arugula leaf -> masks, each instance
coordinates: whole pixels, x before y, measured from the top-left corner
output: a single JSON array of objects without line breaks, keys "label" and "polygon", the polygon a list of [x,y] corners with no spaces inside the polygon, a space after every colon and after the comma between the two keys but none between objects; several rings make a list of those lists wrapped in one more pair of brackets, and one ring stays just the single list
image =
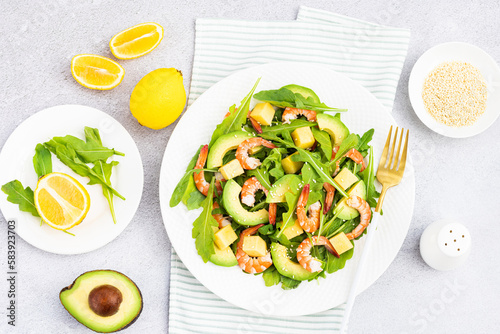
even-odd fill
[{"label": "arugula leaf", "polygon": [[[188,189],[185,195],[182,199],[186,206],[188,210],[192,210],[201,207],[201,204],[205,198],[205,196],[200,192],[198,190],[194,184],[193,178],[190,178]],[[191,183],[195,190],[189,191],[190,186],[191,187]],[[186,196],[188,198],[185,200]]]},{"label": "arugula leaf", "polygon": [[60,161],[70,168],[74,172],[79,175],[84,177],[88,177],[90,180],[88,184],[101,184],[103,188],[107,188],[110,192],[122,199],[125,200],[125,198],[113,188],[107,184],[105,180],[87,165],[80,160],[75,151],[75,150],[68,146],[59,143],[53,140],[44,143],[44,146],[57,156]]},{"label": "arugula leaf", "polygon": [[260,77],[254,85],[252,89],[248,95],[241,101],[241,105],[236,110],[233,105],[230,110],[230,115],[223,120],[216,128],[213,133],[209,144],[209,148],[211,148],[214,142],[221,136],[228,133],[235,131],[240,131],[242,127],[246,122],[252,96],[260,80]]},{"label": "arugula leaf", "polygon": [[323,196],[321,191],[323,187],[323,183],[320,179],[319,176],[309,163],[305,162],[301,170],[302,184],[310,184],[310,192],[309,196],[308,203],[311,204],[317,201]]},{"label": "arugula leaf", "polygon": [[368,144],[372,139],[374,133],[374,129],[373,128],[365,132],[359,141],[356,149],[361,152],[361,151],[365,151],[369,149],[369,145]]},{"label": "arugula leaf", "polygon": [[210,256],[215,253],[214,244],[214,232],[212,227],[217,227],[218,223],[212,215],[214,184],[214,179],[212,179],[207,195],[202,204],[203,209],[200,215],[193,223],[192,236],[195,240],[195,243],[198,253],[202,258],[205,263],[209,260]]},{"label": "arugula leaf", "polygon": [[360,174],[366,186],[367,194],[367,201],[371,207],[375,207],[377,203],[374,199],[379,197],[379,193],[376,191],[375,186],[374,160],[373,147],[369,145],[369,162],[367,168],[362,172]]},{"label": "arugula leaf", "polygon": [[315,122],[310,122],[306,120],[302,119],[294,119],[296,120],[292,120],[290,124],[280,124],[272,126],[264,127],[262,129],[263,133],[268,134],[279,134],[283,132],[284,131],[292,131],[298,128],[309,126],[310,127],[314,127],[318,124]]},{"label": "arugula leaf", "polygon": [[110,149],[103,146],[95,140],[84,141],[78,138],[71,135],[67,135],[63,137],[53,137],[51,141],[53,141],[61,145],[67,146],[72,148],[76,153],[82,162],[87,163],[93,163],[99,160],[106,161],[110,157],[114,155],[119,155],[123,156],[124,154],[120,152],[115,151],[114,149]]},{"label": "arugula leaf", "polygon": [[359,143],[359,139],[358,135],[351,133],[343,140],[339,147],[339,149],[337,153],[336,154],[335,159],[330,162],[330,165],[343,158],[346,153],[351,149],[356,147]]},{"label": "arugula leaf", "polygon": [[282,289],[287,290],[291,290],[296,288],[300,285],[301,281],[298,281],[281,275],[281,285]]},{"label": "arugula leaf", "polygon": [[[111,186],[111,180],[110,180],[112,172],[112,168],[117,165],[118,165],[119,161],[112,161],[109,163],[104,162],[101,160],[97,160],[92,170],[103,179],[108,186]],[[103,194],[106,199],[108,203],[113,220],[116,225],[116,219],[113,200],[113,194],[107,187],[102,187]]]},{"label": "arugula leaf", "polygon": [[332,154],[332,145],[330,137],[326,132],[313,127],[311,129],[314,137],[318,143],[321,150],[329,162],[331,160]]},{"label": "arugula leaf", "polygon": [[[346,252],[340,255],[340,257],[338,258],[332,254],[326,251],[327,255],[327,259],[325,269],[326,272],[330,274],[344,268],[347,261],[348,260],[352,258],[354,251],[354,247],[353,248]],[[354,246],[354,244],[351,240],[352,245]]]},{"label": "arugula leaf", "polygon": [[325,104],[320,102],[320,103],[315,102],[312,98],[306,98],[300,94],[296,93],[295,94],[287,88],[283,87],[277,90],[269,90],[261,91],[255,94],[254,98],[264,102],[268,102],[274,105],[283,108],[287,108],[285,107],[313,110],[317,112],[332,111],[336,112],[340,112],[347,111],[347,109],[341,109],[329,107]]},{"label": "arugula leaf", "polygon": [[[291,192],[287,192],[285,195],[286,200],[288,207],[288,211],[284,213],[283,212],[282,218],[283,216],[283,221],[279,232],[277,233],[276,238],[280,238],[280,235],[281,237],[283,231],[287,228],[294,225],[297,219],[295,211],[299,197],[300,197],[300,192],[298,189],[296,193]],[[295,188],[291,187],[292,191]]]},{"label": "arugula leaf", "polygon": [[293,156],[292,159],[294,161],[301,161],[308,162],[318,175],[322,182],[326,182],[332,185],[345,197],[349,197],[347,194],[337,182],[333,180],[329,173],[329,168],[324,164],[316,158],[308,151],[301,148],[297,148],[298,154]]},{"label": "arugula leaf", "polygon": [[281,280],[281,276],[280,274],[274,266],[275,265],[272,265],[263,272],[263,278],[266,286],[268,287],[279,284]]},{"label": "arugula leaf", "polygon": [[35,154],[33,158],[33,163],[35,171],[39,178],[47,174],[52,173],[52,164],[51,155],[50,151],[41,144],[37,144],[35,150]]},{"label": "arugula leaf", "polygon": [[14,204],[18,204],[20,211],[31,213],[34,217],[39,217],[39,215],[34,204],[34,194],[33,190],[29,187],[24,188],[20,181],[14,180],[2,185],[1,190],[8,196],[7,199],[8,201]]}]

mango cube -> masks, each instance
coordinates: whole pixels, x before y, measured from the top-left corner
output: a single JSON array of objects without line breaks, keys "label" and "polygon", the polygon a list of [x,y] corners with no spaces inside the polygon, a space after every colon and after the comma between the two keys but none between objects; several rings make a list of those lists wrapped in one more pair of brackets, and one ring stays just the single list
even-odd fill
[{"label": "mango cube", "polygon": [[349,169],[345,168],[343,168],[336,176],[334,179],[344,190],[348,189],[351,185],[358,181],[358,179]]},{"label": "mango cube", "polygon": [[340,255],[353,248],[353,246],[351,242],[343,232],[342,232],[329,239],[334,248],[336,252]]},{"label": "mango cube", "polygon": [[290,240],[297,236],[302,234],[304,232],[299,223],[298,220],[296,220],[294,225],[292,226],[287,227],[284,231],[283,229],[283,234]]},{"label": "mango cube", "polygon": [[215,239],[214,241],[217,246],[220,250],[223,250],[229,246],[235,241],[239,238],[238,237],[231,226],[232,225],[228,225],[226,226],[215,233]]},{"label": "mango cube", "polygon": [[250,155],[252,155],[260,151],[263,147],[264,146],[255,146],[251,148],[250,148],[248,152],[249,152]]},{"label": "mango cube", "polygon": [[244,252],[250,256],[255,257],[265,256],[267,253],[267,246],[265,241],[259,236],[245,236],[243,242],[243,246],[242,248]]},{"label": "mango cube", "polygon": [[226,164],[219,168],[219,172],[223,175],[224,179],[228,180],[240,175],[244,173],[244,171],[241,165],[237,159],[234,159]]},{"label": "mango cube", "polygon": [[309,148],[313,146],[315,142],[315,139],[311,130],[310,127],[306,126],[307,127],[303,127],[295,129],[291,134],[291,135],[296,146],[305,149]]},{"label": "mango cube", "polygon": [[281,161],[282,165],[283,168],[286,174],[294,174],[299,171],[302,167],[304,163],[305,162],[299,161],[292,161],[291,157],[299,153],[296,152],[289,156],[285,158]]},{"label": "mango cube", "polygon": [[258,103],[254,108],[250,114],[250,116],[260,124],[269,126],[271,123],[274,117],[275,111],[271,104],[267,102],[263,103]]}]

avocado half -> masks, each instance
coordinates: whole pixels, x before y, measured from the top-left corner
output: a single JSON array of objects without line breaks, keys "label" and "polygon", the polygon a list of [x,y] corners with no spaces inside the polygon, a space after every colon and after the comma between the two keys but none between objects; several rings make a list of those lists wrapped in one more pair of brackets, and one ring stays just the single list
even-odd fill
[{"label": "avocado half", "polygon": [[123,274],[112,270],[96,270],[87,272],[81,275],[69,286],[62,289],[60,293],[60,301],[67,311],[78,321],[90,329],[97,332],[104,333],[109,333],[118,331],[126,328],[133,324],[137,319],[142,311],[143,305],[142,295],[139,289],[133,281]]}]

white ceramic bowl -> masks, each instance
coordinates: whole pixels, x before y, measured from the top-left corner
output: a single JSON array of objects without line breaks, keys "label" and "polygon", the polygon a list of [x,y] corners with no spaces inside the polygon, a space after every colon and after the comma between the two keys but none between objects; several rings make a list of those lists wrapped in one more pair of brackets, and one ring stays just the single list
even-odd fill
[{"label": "white ceramic bowl", "polygon": [[[409,95],[411,103],[415,112],[422,122],[433,131],[445,136],[457,138],[462,138],[476,135],[484,131],[494,123],[500,114],[500,68],[492,57],[481,49],[471,44],[459,42],[451,42],[438,45],[425,52],[418,60],[415,64],[412,70],[409,81]],[[470,63],[481,71],[487,84],[488,92],[487,107],[484,114],[471,126],[459,127],[451,127],[438,122],[428,113],[423,102],[422,95],[423,85],[426,77],[434,68],[442,63],[449,61],[464,61]]]}]

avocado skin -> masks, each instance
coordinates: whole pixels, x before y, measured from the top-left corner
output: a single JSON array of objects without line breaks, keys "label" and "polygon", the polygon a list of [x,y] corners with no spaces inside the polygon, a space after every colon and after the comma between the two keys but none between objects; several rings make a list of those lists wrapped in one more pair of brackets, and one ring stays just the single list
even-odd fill
[{"label": "avocado skin", "polygon": [[[61,303],[68,313],[80,323],[81,323],[66,307],[63,302],[61,298],[61,293],[67,290],[71,290],[74,285],[79,278],[84,275],[89,273],[102,272],[104,271],[109,272],[113,272],[123,276],[134,285],[137,289],[139,293],[141,301],[141,306],[139,311],[135,317],[125,326],[118,329],[113,332],[117,332],[126,329],[132,325],[139,317],[142,312],[143,308],[143,298],[142,293],[138,286],[127,276],[120,272],[114,270],[108,269],[103,269],[99,270],[94,270],[85,272],[80,275],[68,286],[63,288],[60,293],[59,298]],[[100,332],[92,329],[82,324],[83,325],[88,328],[95,332],[100,333],[108,333],[106,332]]]}]

